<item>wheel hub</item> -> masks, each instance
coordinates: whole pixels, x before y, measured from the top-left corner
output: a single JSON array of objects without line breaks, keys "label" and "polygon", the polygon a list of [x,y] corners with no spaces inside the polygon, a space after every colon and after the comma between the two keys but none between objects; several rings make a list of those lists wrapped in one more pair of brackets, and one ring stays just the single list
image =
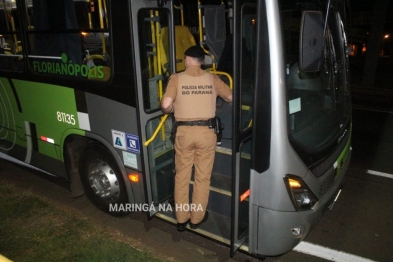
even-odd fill
[{"label": "wheel hub", "polygon": [[114,171],[108,164],[101,160],[95,160],[90,165],[88,178],[89,178],[90,185],[92,189],[95,193],[106,201],[110,202],[114,202],[119,198],[120,190],[119,183],[116,176]]}]

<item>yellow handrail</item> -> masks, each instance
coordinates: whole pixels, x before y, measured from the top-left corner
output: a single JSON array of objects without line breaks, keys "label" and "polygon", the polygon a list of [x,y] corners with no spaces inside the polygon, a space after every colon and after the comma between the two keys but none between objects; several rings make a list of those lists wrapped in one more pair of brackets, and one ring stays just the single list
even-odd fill
[{"label": "yellow handrail", "polygon": [[[22,51],[22,49],[21,51],[18,45],[17,35],[15,34],[13,34],[14,38],[14,46],[15,54],[16,54]],[[11,22],[12,29],[15,33],[15,26],[14,17],[11,15],[10,14]]]},{"label": "yellow handrail", "polygon": [[162,118],[160,123],[150,139],[145,142],[144,145],[147,146],[155,139],[158,133],[166,120],[168,116],[168,114],[165,114]]},{"label": "yellow handrail", "polygon": [[[157,47],[156,52],[157,50],[157,59],[158,71],[158,75],[162,75],[162,67],[160,66],[162,62],[161,61],[162,55],[161,53],[165,51],[161,49],[161,45],[157,44],[160,42],[161,32],[161,26],[159,22],[156,22],[156,31]],[[158,84],[158,91],[159,97],[160,101],[163,95],[163,85],[162,80],[159,80]],[[159,12],[157,11],[155,11],[155,16],[158,17],[159,17]]]},{"label": "yellow handrail", "polygon": [[[156,22],[156,27],[157,47],[157,56],[158,74],[161,75],[163,74],[161,65],[162,63],[161,59],[162,57],[162,52],[164,52],[164,50],[162,50],[162,46],[163,45],[157,44],[163,40],[160,40],[161,36],[161,24],[158,22]],[[163,88],[163,82],[164,81],[160,80],[158,82],[158,97],[160,102],[162,98],[164,93]],[[162,137],[162,140],[165,140],[165,129],[163,128],[161,133]],[[155,11],[155,16],[159,17],[159,12],[157,11]],[[164,120],[165,121],[166,117]]]},{"label": "yellow handrail", "polygon": [[201,3],[200,0],[198,0],[198,20],[199,30],[199,34],[200,42],[203,42],[203,32],[202,15],[202,11],[200,7]]},{"label": "yellow handrail", "polygon": [[[102,4],[102,0],[98,0],[99,10],[100,27],[102,29],[106,28],[105,27],[104,22],[104,17]],[[103,54],[106,54],[106,50],[105,35],[104,33],[101,33],[101,38],[102,44]]]},{"label": "yellow handrail", "polygon": [[106,27],[109,28],[108,14],[107,11],[106,0],[103,1],[104,8],[104,12],[106,20]]},{"label": "yellow handrail", "polygon": [[[89,28],[90,29],[94,28],[93,27],[92,23],[91,8],[93,7],[89,6],[90,9],[88,13]],[[86,0],[87,3],[88,1],[91,5],[90,0]]]},{"label": "yellow handrail", "polygon": [[[153,20],[151,20],[150,24],[151,28],[152,38],[152,60],[153,68],[152,68],[154,76],[158,74],[157,63],[157,49],[158,41],[156,41],[156,35],[155,24]],[[153,19],[154,17],[154,12],[152,9],[150,12],[150,18]],[[150,75],[149,77],[151,78],[152,76]]]},{"label": "yellow handrail", "polygon": [[174,6],[175,9],[179,9],[181,14],[181,23],[182,27],[184,24],[184,20],[183,5],[181,1],[180,0],[180,4],[179,6],[175,5]]},{"label": "yellow handrail", "polygon": [[208,70],[210,73],[218,75],[222,75],[226,76],[229,80],[229,85],[230,89],[233,89],[233,82],[232,78],[229,74],[225,72],[212,70]]}]

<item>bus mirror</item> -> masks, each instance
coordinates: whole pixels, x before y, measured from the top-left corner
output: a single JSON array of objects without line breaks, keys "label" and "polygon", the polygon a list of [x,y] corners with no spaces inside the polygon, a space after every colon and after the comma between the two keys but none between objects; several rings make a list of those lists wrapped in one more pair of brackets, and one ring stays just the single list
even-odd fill
[{"label": "bus mirror", "polygon": [[304,11],[302,15],[300,34],[299,60],[299,64],[301,69],[306,72],[314,72],[319,71],[323,60],[324,40],[324,26],[323,21],[324,21],[322,12],[316,11]]}]

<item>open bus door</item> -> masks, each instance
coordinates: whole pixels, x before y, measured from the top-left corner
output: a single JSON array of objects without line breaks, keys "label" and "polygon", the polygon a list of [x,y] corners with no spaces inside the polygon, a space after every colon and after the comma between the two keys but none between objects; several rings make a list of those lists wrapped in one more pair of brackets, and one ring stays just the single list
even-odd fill
[{"label": "open bus door", "polygon": [[248,239],[250,233],[253,229],[250,230],[249,223],[249,210],[251,162],[253,157],[252,152],[254,125],[255,122],[254,117],[255,85],[256,65],[257,61],[255,56],[256,40],[256,23],[257,19],[256,6],[256,1],[242,1],[242,3],[234,1],[233,11],[234,17],[233,47],[234,57],[233,64],[240,67],[233,69],[234,87],[233,119],[232,164],[232,187],[231,191],[232,199],[230,252],[232,257],[239,248],[249,251],[244,244]]},{"label": "open bus door", "polygon": [[[256,109],[253,102],[258,100],[254,95],[264,96],[256,88],[256,78],[260,69],[256,63],[265,63],[266,59],[259,62],[256,56],[257,38],[257,0],[249,0],[240,2],[234,0],[232,21],[234,29],[228,37],[221,58],[221,65],[235,65],[229,73],[233,78],[234,101],[232,105],[224,102],[218,102],[216,113],[225,125],[222,145],[217,147],[211,182],[211,188],[208,208],[209,212],[209,220],[196,230],[200,234],[231,246],[231,256],[240,248],[248,251],[245,243],[254,229],[249,230],[250,188],[250,176],[252,171],[252,164],[261,160],[253,160],[253,145],[255,141],[255,125],[260,123],[253,115],[258,110],[259,119],[263,109]],[[176,65],[179,61],[175,57],[176,35],[172,1],[168,1],[164,6],[158,7],[156,1],[132,1],[131,8],[133,21],[138,21],[133,24],[135,55],[135,62],[140,64],[136,73],[138,94],[141,135],[145,145],[143,152],[146,193],[149,218],[156,216],[176,224],[174,213],[162,209],[163,205],[170,205],[174,189],[174,149],[170,139],[171,119],[163,115],[160,109],[160,101],[171,72],[176,72]],[[259,98],[263,106],[269,107],[265,100],[270,98]],[[269,40],[261,38],[264,45]],[[217,69],[215,73],[219,74],[220,68]],[[193,187],[193,181],[189,187]]]}]

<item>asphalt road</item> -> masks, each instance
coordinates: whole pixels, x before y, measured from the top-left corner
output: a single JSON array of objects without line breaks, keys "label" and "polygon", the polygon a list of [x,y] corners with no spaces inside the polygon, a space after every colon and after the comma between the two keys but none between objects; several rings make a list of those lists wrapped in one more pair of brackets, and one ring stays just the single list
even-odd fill
[{"label": "asphalt road", "polygon": [[[353,125],[352,142],[353,154],[344,188],[332,210],[325,213],[321,221],[316,227],[295,250],[279,257],[269,258],[265,261],[379,261],[393,261],[393,112],[389,112],[390,108],[376,108],[368,109],[358,104],[353,111]],[[158,219],[147,220],[146,213],[136,213],[123,218],[115,218],[107,215],[98,210],[83,196],[76,199],[71,198],[67,184],[64,180],[0,159],[0,179],[10,181],[22,187],[27,188],[52,200],[56,203],[71,207],[104,226],[112,228],[133,239],[133,244],[141,249],[148,250],[157,256],[178,261],[257,261],[257,259],[239,252],[233,258],[229,258],[229,248],[190,232],[179,233],[174,226]]]}]

